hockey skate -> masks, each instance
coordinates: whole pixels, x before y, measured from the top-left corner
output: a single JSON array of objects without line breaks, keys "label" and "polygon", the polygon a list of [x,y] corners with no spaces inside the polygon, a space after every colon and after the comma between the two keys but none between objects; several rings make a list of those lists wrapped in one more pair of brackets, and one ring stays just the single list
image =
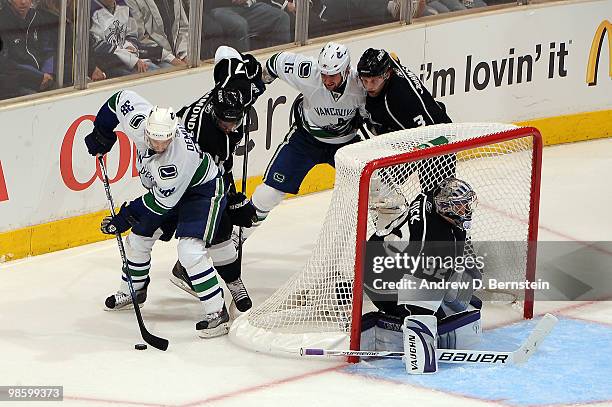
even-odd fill
[{"label": "hockey skate", "polygon": [[196,324],[196,331],[201,338],[210,338],[225,335],[229,332],[230,322],[230,317],[225,305],[223,305],[222,311],[204,315],[204,319]]},{"label": "hockey skate", "polygon": [[[133,305],[131,295],[128,289],[127,293],[120,290],[114,294],[106,298],[105,303],[105,311],[116,311],[133,309]],[[136,300],[139,306],[142,307],[147,297],[147,289],[150,282],[150,277],[146,278],[144,286],[140,289],[136,290]]]},{"label": "hockey skate", "polygon": [[234,281],[226,283],[227,287],[231,294],[237,310],[241,312],[245,312],[249,310],[252,306],[252,302],[246,289],[240,277]]},{"label": "hockey skate", "polygon": [[197,294],[193,288],[193,286],[187,273],[185,268],[177,261],[174,266],[170,277],[170,281],[179,288],[183,290],[193,296],[198,298]]}]

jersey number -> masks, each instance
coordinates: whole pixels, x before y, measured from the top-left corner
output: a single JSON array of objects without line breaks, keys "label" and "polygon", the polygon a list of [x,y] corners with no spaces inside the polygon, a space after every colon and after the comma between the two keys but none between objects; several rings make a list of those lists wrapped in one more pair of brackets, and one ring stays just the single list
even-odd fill
[{"label": "jersey number", "polygon": [[242,73],[246,75],[247,74],[246,72],[244,63],[241,63],[240,61],[236,67],[235,74],[239,74]]},{"label": "jersey number", "polygon": [[413,118],[413,121],[419,126],[426,126],[426,123],[423,116],[422,115],[418,115]]},{"label": "jersey number", "polygon": [[293,73],[294,69],[294,64],[292,63],[286,63],[284,69],[284,71],[286,74]]},{"label": "jersey number", "polygon": [[128,114],[130,112],[134,110],[134,108],[131,104],[129,100],[126,100],[122,106],[120,108],[121,112],[124,116]]}]

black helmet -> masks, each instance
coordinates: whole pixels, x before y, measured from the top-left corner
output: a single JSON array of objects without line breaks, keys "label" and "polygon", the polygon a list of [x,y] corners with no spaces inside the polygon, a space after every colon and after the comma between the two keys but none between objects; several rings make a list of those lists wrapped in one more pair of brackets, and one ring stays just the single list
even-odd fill
[{"label": "black helmet", "polygon": [[228,122],[237,122],[242,120],[245,110],[243,95],[240,91],[236,89],[221,88],[213,91],[212,98],[213,113],[220,120]]},{"label": "black helmet", "polygon": [[383,49],[377,50],[379,49],[368,48],[363,54],[358,62],[357,69],[359,76],[369,77],[378,76],[382,76],[388,69],[391,65],[391,56]]}]

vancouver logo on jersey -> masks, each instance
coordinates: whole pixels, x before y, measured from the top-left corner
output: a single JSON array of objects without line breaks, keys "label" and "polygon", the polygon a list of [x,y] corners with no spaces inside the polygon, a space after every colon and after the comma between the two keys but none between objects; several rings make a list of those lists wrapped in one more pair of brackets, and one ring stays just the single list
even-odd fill
[{"label": "vancouver logo on jersey", "polygon": [[138,129],[142,123],[146,120],[146,116],[143,114],[137,114],[131,119],[129,124],[131,128]]},{"label": "vancouver logo on jersey", "polygon": [[168,165],[164,166],[160,166],[158,170],[159,172],[160,178],[164,180],[176,178],[178,173],[177,167],[174,165]]}]

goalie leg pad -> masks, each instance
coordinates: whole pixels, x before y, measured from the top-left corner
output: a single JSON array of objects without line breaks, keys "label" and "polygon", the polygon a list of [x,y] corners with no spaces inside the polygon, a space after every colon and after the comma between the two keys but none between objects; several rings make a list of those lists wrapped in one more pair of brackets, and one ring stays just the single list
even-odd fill
[{"label": "goalie leg pad", "polygon": [[270,186],[264,183],[258,186],[253,194],[251,201],[255,208],[258,221],[253,225],[255,226],[264,220],[268,215],[270,211],[280,204],[284,197],[285,193]]},{"label": "goalie leg pad", "polygon": [[390,351],[403,351],[403,342],[402,319],[398,317],[389,315],[379,312],[370,312],[362,316],[362,323],[361,346],[361,350]]},{"label": "goalie leg pad", "polygon": [[[147,237],[139,235],[135,233],[131,233],[126,237],[125,250],[126,254],[128,271],[132,280],[134,289],[138,290],[143,288],[148,277],[150,268],[151,254],[152,247],[161,233],[156,232],[153,237]],[[127,285],[127,277],[123,270],[121,289],[122,292],[129,293],[129,289]]]},{"label": "goalie leg pad", "polygon": [[200,239],[190,238],[180,238],[177,246],[179,261],[185,268],[195,291],[203,306],[205,315],[217,312],[223,308],[224,302],[222,293],[222,289],[219,284],[217,272],[207,255],[204,241]]},{"label": "goalie leg pad", "polygon": [[472,309],[449,316],[440,320],[438,324],[438,337],[437,344],[439,349],[471,349],[481,341],[481,314],[479,309]]},{"label": "goalie leg pad", "polygon": [[404,350],[405,356],[403,357],[407,373],[412,374],[422,374],[435,373],[437,370],[436,345],[437,329],[437,320],[435,316],[431,315],[416,315],[406,317],[402,326],[404,338]]}]

